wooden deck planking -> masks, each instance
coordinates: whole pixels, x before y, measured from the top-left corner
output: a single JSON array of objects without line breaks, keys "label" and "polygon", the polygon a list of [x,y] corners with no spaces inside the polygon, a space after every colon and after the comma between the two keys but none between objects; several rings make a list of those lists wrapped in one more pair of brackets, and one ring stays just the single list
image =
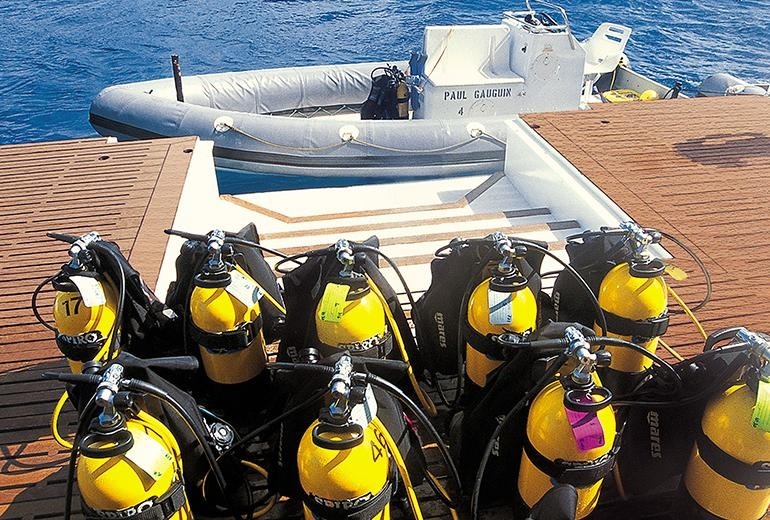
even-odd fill
[{"label": "wooden deck planking", "polygon": [[[767,314],[770,297],[770,279],[767,259],[770,254],[770,236],[767,232],[770,212],[770,99],[753,96],[599,105],[590,111],[526,115],[523,119],[587,177],[642,225],[668,231],[693,248],[706,264],[714,280],[713,300],[698,314],[708,332],[724,327],[741,325],[758,330],[770,330]],[[702,343],[698,335],[682,316],[676,316],[667,337],[669,344],[683,346],[686,353],[693,353]],[[682,292],[694,300],[703,289],[703,279],[696,276]],[[682,253],[676,248],[677,262]]]},{"label": "wooden deck planking", "polygon": [[[30,295],[38,284],[68,260],[67,245],[44,237],[47,231],[79,234],[93,230],[106,238],[117,241],[134,266],[154,285],[167,240],[162,231],[172,223],[197,138],[188,137],[145,142],[107,143],[104,138],[0,147],[0,341],[0,517],[5,519],[61,517],[66,476],[65,463],[68,455],[52,438],[49,425],[52,410],[62,391],[61,383],[41,380],[40,374],[45,371],[67,370],[67,365],[55,345],[52,334],[37,323],[30,309]],[[53,293],[45,291],[39,301],[44,316],[49,316]],[[73,411],[63,413],[62,426],[72,428],[75,419]]]}]

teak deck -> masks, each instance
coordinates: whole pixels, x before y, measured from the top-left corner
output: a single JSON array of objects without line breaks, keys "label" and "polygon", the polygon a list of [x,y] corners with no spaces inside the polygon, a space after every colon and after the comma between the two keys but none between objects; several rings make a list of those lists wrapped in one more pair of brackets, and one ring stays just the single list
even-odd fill
[{"label": "teak deck", "polygon": [[[0,147],[0,365],[0,516],[4,519],[61,517],[64,503],[67,452],[56,444],[50,432],[50,415],[63,389],[61,383],[41,380],[41,372],[69,370],[53,342],[53,334],[38,324],[31,310],[31,296],[36,286],[67,261],[67,245],[44,237],[46,232],[81,234],[95,229],[105,238],[118,242],[134,266],[147,276],[148,283],[154,284],[165,248],[163,229],[171,226],[197,137],[186,137],[168,140],[107,144],[104,139],[94,139]],[[38,302],[47,317],[52,301],[50,290]],[[75,414],[65,414],[63,423],[72,422]],[[75,499],[75,511],[81,510]]]},{"label": "teak deck", "polygon": [[[50,413],[61,392],[61,384],[40,380],[41,372],[66,368],[49,332],[38,325],[29,307],[32,290],[66,261],[66,245],[44,238],[45,231],[80,233],[97,229],[104,237],[117,241],[151,286],[157,277],[166,240],[161,229],[171,226],[196,138],[173,139],[115,144],[96,139],[0,147],[0,351],[0,517],[6,519],[61,518],[66,474],[64,467],[67,455],[52,439],[49,429]],[[770,309],[770,274],[766,263],[770,250],[770,235],[766,230],[770,215],[770,98],[733,97],[599,106],[589,112],[528,115],[524,119],[639,223],[671,232],[693,249],[705,262],[714,280],[714,293],[707,307],[698,313],[708,331],[737,324],[758,330],[770,330],[766,316]],[[698,349],[699,337],[678,315],[666,339],[689,354]],[[677,285],[687,301],[697,301],[703,293],[703,278],[696,275]],[[693,269],[680,250],[672,249],[678,265]],[[50,306],[50,292],[39,301],[43,308]]]}]

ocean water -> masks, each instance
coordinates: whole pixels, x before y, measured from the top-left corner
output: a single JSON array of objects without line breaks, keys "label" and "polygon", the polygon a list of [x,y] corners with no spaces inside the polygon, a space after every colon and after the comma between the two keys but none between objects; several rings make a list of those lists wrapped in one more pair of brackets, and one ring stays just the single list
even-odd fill
[{"label": "ocean water", "polygon": [[[171,76],[170,54],[179,54],[184,75],[275,67],[409,58],[409,52],[420,48],[424,25],[498,22],[503,10],[523,8],[520,2],[435,0],[133,0],[118,3],[106,0],[1,0],[0,5],[0,145],[97,136],[87,121],[90,102],[102,88],[114,84]],[[663,0],[655,3],[635,0],[565,0],[559,3],[567,10],[574,33],[581,39],[588,36],[605,20],[626,25],[634,29],[626,51],[633,68],[664,83],[683,82],[685,94],[693,94],[701,80],[714,72],[727,72],[748,81],[770,81],[770,0]],[[254,180],[221,171],[219,184],[247,182],[253,184]]]}]

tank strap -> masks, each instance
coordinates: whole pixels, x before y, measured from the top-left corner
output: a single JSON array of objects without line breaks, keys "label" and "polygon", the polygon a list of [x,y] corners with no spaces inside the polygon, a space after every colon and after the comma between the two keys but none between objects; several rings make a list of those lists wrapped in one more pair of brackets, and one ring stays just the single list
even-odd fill
[{"label": "tank strap", "polygon": [[[375,495],[370,497],[364,495],[354,500],[331,500],[304,493],[303,501],[304,505],[309,508],[316,518],[327,520],[368,520],[375,517],[390,501],[397,487],[398,475],[391,463],[387,484]],[[356,504],[359,500],[362,504]]]},{"label": "tank strap", "polygon": [[494,360],[504,360],[501,345],[492,339],[493,335],[484,335],[480,333],[472,327],[466,318],[464,322],[464,335],[467,342],[475,350]]},{"label": "tank strap", "polygon": [[704,462],[714,471],[723,477],[731,481],[742,485],[751,490],[770,489],[770,461],[760,461],[750,464],[737,459],[720,448],[706,435],[701,426],[698,430],[696,440],[699,453]]},{"label": "tank strap", "polygon": [[623,336],[633,336],[645,338],[652,338],[660,336],[666,332],[669,322],[669,317],[666,312],[657,317],[649,319],[639,320],[632,320],[612,313],[604,310],[608,330],[613,333]]},{"label": "tank strap", "polygon": [[224,353],[244,349],[249,346],[259,333],[262,327],[263,321],[261,314],[254,321],[243,324],[233,331],[214,333],[202,330],[193,324],[190,328],[190,332],[192,339],[210,351],[217,353]]},{"label": "tank strap", "polygon": [[74,335],[65,335],[57,332],[56,342],[59,349],[68,359],[82,362],[92,360],[98,353],[104,345],[106,338],[104,338],[99,330]]},{"label": "tank strap", "polygon": [[122,518],[134,520],[168,520],[186,504],[186,498],[183,483],[177,482],[170,490],[154,502],[150,499],[135,506],[117,511],[103,511],[92,509],[82,502],[83,512],[85,520],[102,520],[105,518]]},{"label": "tank strap", "polygon": [[321,344],[316,345],[322,355],[325,357],[331,356],[339,353],[343,350],[348,350],[352,356],[377,358],[382,359],[387,358],[393,349],[393,335],[388,331],[385,336],[381,338],[374,337],[364,342],[358,342],[354,344],[340,344],[336,346]]},{"label": "tank strap", "polygon": [[531,443],[528,435],[524,435],[524,450],[531,462],[542,472],[563,484],[568,484],[578,487],[586,487],[595,483],[609,474],[614,465],[616,456],[620,448],[619,435],[616,434],[612,449],[606,454],[596,459],[587,461],[569,461],[558,459],[552,461],[539,452]]}]

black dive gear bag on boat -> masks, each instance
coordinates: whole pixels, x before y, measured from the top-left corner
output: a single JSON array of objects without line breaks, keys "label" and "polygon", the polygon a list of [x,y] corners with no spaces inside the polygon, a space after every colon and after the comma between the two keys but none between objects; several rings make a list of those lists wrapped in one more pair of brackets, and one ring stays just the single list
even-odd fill
[{"label": "black dive gear bag on boat", "polygon": [[[427,291],[416,301],[412,314],[419,346],[425,360],[425,368],[432,373],[448,375],[458,375],[458,349],[463,349],[463,356],[465,346],[458,344],[458,328],[465,325],[467,321],[465,316],[460,316],[463,299],[467,299],[472,289],[488,276],[496,260],[494,256],[486,266],[480,266],[480,262],[489,254],[492,244],[479,241],[467,244],[458,239],[453,239],[449,245],[449,251],[446,255],[438,256],[431,261],[431,283]],[[527,278],[527,284],[538,300],[542,300],[539,270],[543,259],[543,254],[530,248],[520,265],[521,274]],[[529,241],[543,248],[547,248],[546,242]],[[517,238],[511,237],[512,242],[516,242]]]},{"label": "black dive gear bag on boat", "polygon": [[[586,231],[580,234],[568,237],[565,249],[569,258],[569,263],[581,276],[591,289],[594,295],[598,296],[600,285],[607,273],[613,268],[631,258],[632,254],[629,242],[624,235],[608,233],[604,231]],[[596,319],[595,307],[586,291],[572,273],[564,269],[556,278],[552,292],[552,302],[556,321],[565,322],[574,321],[590,327]]]},{"label": "black dive gear bag on boat", "polygon": [[[464,488],[472,490],[483,454],[494,430],[506,415],[542,376],[546,368],[548,358],[563,349],[555,348],[551,351],[539,349],[533,350],[523,348],[506,351],[506,362],[491,374],[485,387],[478,389],[472,404],[467,405],[452,421],[450,436]],[[521,455],[524,444],[529,408],[525,406],[508,421],[502,430],[486,464],[480,498],[482,504],[511,501],[511,497],[518,496],[517,482]],[[550,323],[530,334],[530,340],[562,338],[567,326],[577,326],[584,334],[593,335],[593,331],[574,323]]]},{"label": "black dive gear bag on boat", "polygon": [[[408,103],[408,90],[404,82],[402,90],[406,92],[407,98],[399,99],[399,86],[405,81],[405,75],[395,65],[391,67],[376,67],[371,74],[372,84],[371,89],[366,101],[362,104],[360,116],[362,120],[391,120],[403,118],[399,111],[399,104]],[[375,76],[377,72],[381,73]]]}]

